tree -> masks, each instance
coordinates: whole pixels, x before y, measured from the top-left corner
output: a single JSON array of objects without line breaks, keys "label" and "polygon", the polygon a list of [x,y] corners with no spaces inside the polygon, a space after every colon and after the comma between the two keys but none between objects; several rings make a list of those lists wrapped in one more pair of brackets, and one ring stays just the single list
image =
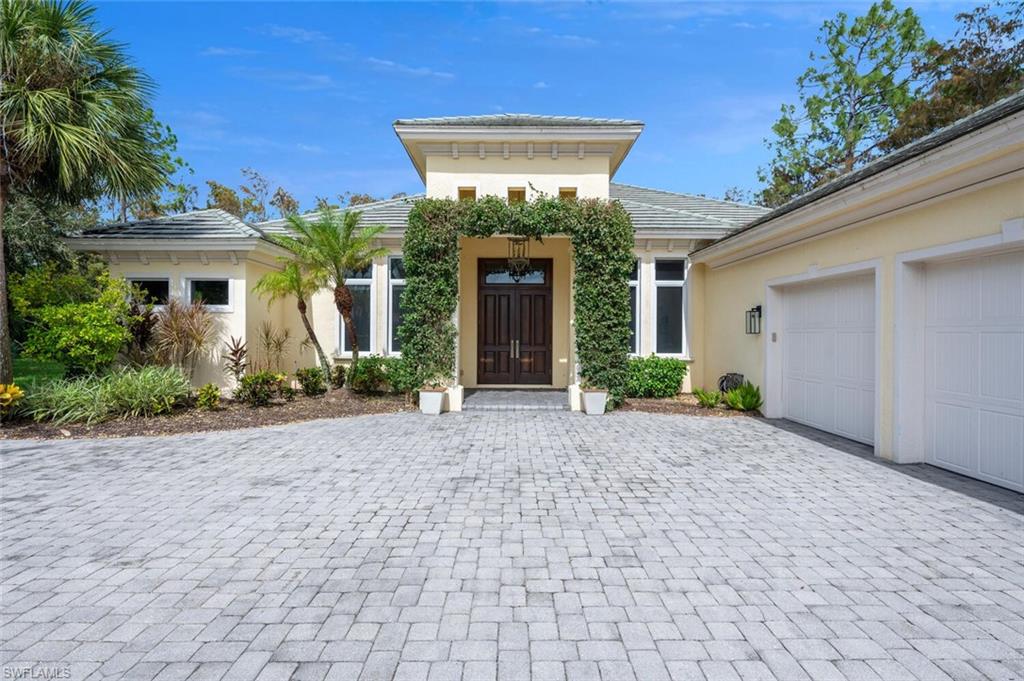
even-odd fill
[{"label": "tree", "polygon": [[1021,34],[1024,27],[1024,3],[1015,3],[1004,16],[999,13],[1000,3],[980,6],[971,11],[959,13],[956,18],[960,25],[954,37],[944,44],[931,42],[924,53],[915,60],[914,75],[921,83],[917,98],[900,114],[898,126],[882,144],[885,149],[895,149],[907,144],[1024,88],[1024,38]]},{"label": "tree", "polygon": [[249,182],[240,186],[240,193],[242,201],[243,220],[258,222],[267,220],[266,204],[269,191],[269,183],[263,175],[251,168],[242,168],[241,173]]},{"label": "tree", "polygon": [[300,265],[308,271],[319,287],[328,286],[333,288],[335,304],[344,321],[350,346],[352,350],[353,367],[358,361],[359,347],[352,313],[353,307],[353,296],[345,282],[350,275],[369,266],[373,259],[387,254],[387,249],[373,246],[374,241],[385,231],[386,226],[372,226],[360,227],[361,215],[358,211],[348,211],[341,213],[328,206],[322,206],[316,218],[308,221],[297,215],[289,216],[288,222],[292,236],[273,236],[274,240],[294,253]]},{"label": "tree", "polygon": [[284,266],[281,271],[271,272],[260,278],[253,289],[259,295],[267,297],[269,303],[284,298],[291,297],[295,298],[298,311],[308,337],[316,352],[324,372],[325,381],[329,381],[331,374],[331,366],[316,335],[307,313],[307,301],[322,287],[321,280],[307,271],[295,260],[282,259]]},{"label": "tree", "polygon": [[724,192],[722,198],[723,201],[742,203],[748,204],[752,202],[753,197],[749,191],[737,186],[729,186]]},{"label": "tree", "polygon": [[767,185],[760,194],[760,202],[768,206],[777,206],[867,162],[880,153],[880,147],[912,100],[912,60],[921,54],[926,45],[924,31],[913,9],[897,10],[890,0],[882,0],[871,6],[866,14],[851,21],[843,11],[823,24],[818,41],[824,48],[823,54],[811,53],[812,65],[797,80],[800,103],[783,105],[780,119],[771,127],[775,138],[766,142],[775,155],[768,168],[759,169],[759,179]]},{"label": "tree", "polygon": [[129,216],[134,219],[144,219],[169,214],[186,212],[195,209],[198,190],[189,180],[194,174],[194,170],[188,162],[177,153],[177,137],[169,126],[157,120],[152,109],[148,109],[146,113],[145,126],[146,135],[152,148],[158,155],[167,179],[164,186],[147,196],[141,196],[129,202],[121,202],[120,207],[120,219],[125,222]]},{"label": "tree", "polygon": [[[12,192],[69,205],[106,196],[125,202],[152,193],[166,182],[165,170],[146,133],[146,113],[154,83],[131,62],[122,45],[114,42],[93,23],[94,10],[79,0],[58,1],[0,0],[0,228],[0,254],[3,250],[4,212]],[[0,255],[0,382],[7,383],[13,378],[8,309],[6,262]]]},{"label": "tree", "polygon": [[299,213],[299,202],[293,195],[281,187],[277,187],[270,201],[270,205],[276,208],[279,212],[281,218],[286,218],[290,215]]},{"label": "tree", "polygon": [[223,211],[231,214],[240,219],[242,218],[242,201],[238,196],[238,192],[228,186],[214,180],[206,180],[206,186],[210,188],[210,194],[206,200],[206,208],[218,208]]}]

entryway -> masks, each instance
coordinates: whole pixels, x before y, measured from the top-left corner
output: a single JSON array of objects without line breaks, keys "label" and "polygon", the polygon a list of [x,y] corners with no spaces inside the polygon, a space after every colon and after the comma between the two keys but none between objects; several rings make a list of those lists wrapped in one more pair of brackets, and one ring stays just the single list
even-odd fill
[{"label": "entryway", "polygon": [[480,259],[478,267],[478,356],[477,383],[489,385],[551,385],[552,379],[552,261],[548,259],[533,259],[525,271],[511,273],[507,259]]},{"label": "entryway", "polygon": [[463,412],[486,411],[524,412],[529,411],[568,411],[569,407],[566,390],[526,389],[476,389],[466,391],[463,403]]}]

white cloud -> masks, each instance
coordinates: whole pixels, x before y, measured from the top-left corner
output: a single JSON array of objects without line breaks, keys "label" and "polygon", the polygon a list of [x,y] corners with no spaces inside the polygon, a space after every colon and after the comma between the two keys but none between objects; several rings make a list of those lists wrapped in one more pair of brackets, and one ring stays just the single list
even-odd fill
[{"label": "white cloud", "polygon": [[534,82],[533,87],[535,89],[545,89],[549,88],[549,85],[544,81],[539,81],[535,83]]},{"label": "white cloud", "polygon": [[200,56],[216,57],[247,56],[261,54],[261,51],[243,48],[210,46],[200,52]]},{"label": "white cloud", "polygon": [[450,72],[436,70],[426,66],[415,67],[389,60],[375,57],[367,57],[365,61],[378,70],[393,72],[401,74],[419,77],[429,77],[443,79],[454,79],[456,75]]},{"label": "white cloud", "polygon": [[289,90],[300,91],[312,91],[333,89],[337,84],[330,75],[326,74],[300,71],[253,67],[238,67],[229,71],[238,76],[270,83],[276,83]]},{"label": "white cloud", "polygon": [[275,24],[267,24],[260,31],[269,36],[289,41],[295,43],[311,43],[324,41],[328,41],[328,36],[320,31],[299,27]]}]

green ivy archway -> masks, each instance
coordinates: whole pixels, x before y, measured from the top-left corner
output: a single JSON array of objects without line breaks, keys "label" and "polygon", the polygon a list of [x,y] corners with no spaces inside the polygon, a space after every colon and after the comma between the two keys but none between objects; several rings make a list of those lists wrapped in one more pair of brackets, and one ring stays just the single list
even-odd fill
[{"label": "green ivy archway", "polygon": [[574,264],[573,284],[576,351],[581,382],[608,390],[611,405],[620,403],[624,395],[630,339],[629,279],[633,266],[634,230],[628,214],[618,202],[593,199],[577,200],[543,197],[531,202],[509,203],[495,196],[473,201],[457,201],[450,199],[423,199],[415,202],[409,216],[402,252],[406,284],[400,303],[404,319],[398,331],[404,357],[422,381],[454,377],[457,329],[454,318],[458,304],[459,237],[523,236],[539,240],[555,234],[566,234],[570,239]]}]

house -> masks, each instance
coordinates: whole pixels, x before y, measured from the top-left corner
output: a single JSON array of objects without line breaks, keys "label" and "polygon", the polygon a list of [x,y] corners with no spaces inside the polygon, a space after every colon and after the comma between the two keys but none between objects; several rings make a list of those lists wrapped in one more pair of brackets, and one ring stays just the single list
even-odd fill
[{"label": "house", "polygon": [[[635,354],[655,353],[689,360],[685,289],[690,250],[728,234],[766,212],[763,208],[611,182],[644,127],[640,121],[505,114],[483,116],[397,120],[393,128],[425,185],[425,194],[358,206],[364,224],[386,226],[380,242],[390,254],[347,280],[355,299],[354,316],[360,352],[395,356],[402,351],[396,332],[402,317],[398,299],[403,289],[402,240],[413,201],[423,196],[462,199],[496,195],[517,202],[541,195],[620,200],[630,215],[636,231],[636,269],[631,283]],[[253,284],[287,254],[270,239],[288,230],[285,219],[249,225],[217,209],[204,211],[99,227],[71,241],[74,247],[99,253],[109,262],[111,271],[143,286],[161,300],[174,296],[187,302],[199,294],[222,320],[222,337],[245,337],[251,353],[260,354],[259,328],[266,323],[292,330],[294,340],[283,362],[285,371],[315,364],[313,352],[298,345],[303,329],[291,300],[268,305],[252,293]],[[537,386],[565,389],[576,380],[571,305],[572,260],[568,237],[556,236],[528,244],[531,269],[515,281],[508,274],[509,238],[461,239],[458,377],[461,386]],[[313,326],[327,352],[342,362],[352,356],[347,336],[329,291],[316,295],[310,306]],[[227,382],[216,360],[201,366],[197,381]]]},{"label": "house", "polygon": [[[1011,97],[773,210],[616,183],[612,180],[644,126],[638,121],[522,115],[504,115],[396,120],[394,128],[431,197],[472,198],[493,194],[517,202],[540,194],[620,200],[635,227],[636,268],[630,285],[634,353],[681,357],[691,364],[686,386],[713,386],[724,373],[740,373],[763,388],[766,416],[786,418],[872,445],[878,456],[900,462],[923,461],[1024,492],[1024,94]],[[530,244],[528,271],[509,277],[509,238],[461,240],[457,380],[461,387],[491,386],[573,388],[576,380],[572,317],[572,253],[567,239],[554,237]],[[243,335],[253,345],[264,322],[301,332],[291,303],[268,305],[251,294],[252,283],[284,254],[268,237],[287,228],[282,220],[249,225],[218,211],[200,212],[99,228],[72,240],[75,247],[103,254],[114,272],[139,282],[160,297],[203,297],[224,316],[224,335]],[[414,196],[361,206],[364,223],[387,226],[381,242],[391,253],[352,277],[360,351],[400,354],[398,298],[404,285],[400,243]],[[327,348],[342,362],[349,354],[342,324],[326,291],[313,298],[313,324]],[[314,364],[313,353],[294,344],[285,369]],[[222,380],[218,366],[211,362],[201,380]],[[452,408],[459,408],[460,387],[452,393]]]}]

